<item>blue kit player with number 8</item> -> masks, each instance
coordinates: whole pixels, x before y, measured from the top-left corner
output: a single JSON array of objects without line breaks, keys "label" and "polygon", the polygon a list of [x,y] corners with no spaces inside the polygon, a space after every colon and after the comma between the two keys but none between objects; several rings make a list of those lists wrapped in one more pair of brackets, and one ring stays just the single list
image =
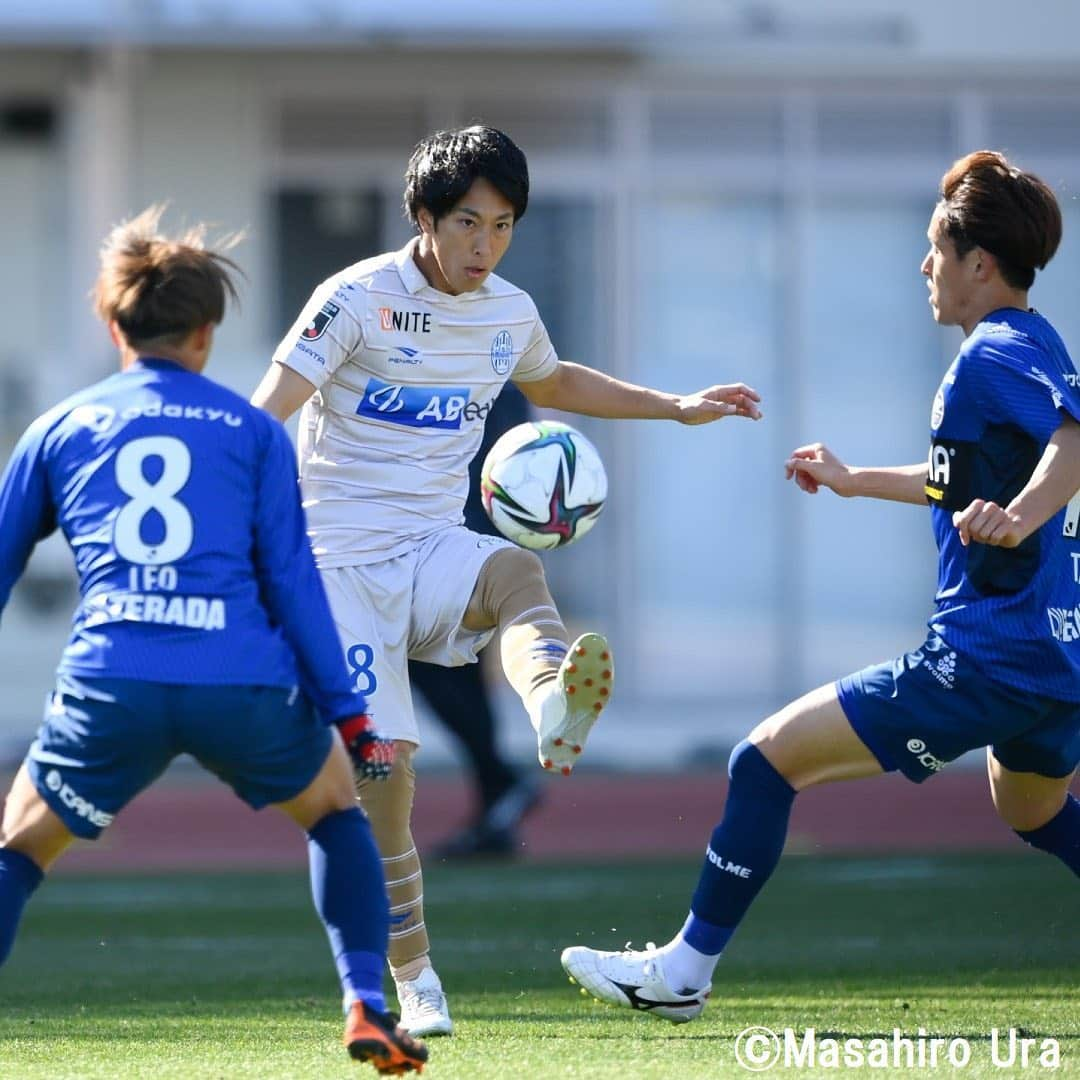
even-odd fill
[{"label": "blue kit player with number 8", "polygon": [[24,905],[54,861],[77,838],[96,839],[121,809],[182,753],[189,753],[255,809],[275,804],[307,832],[313,897],[330,939],[347,1009],[345,1041],[351,1055],[389,1074],[421,1068],[428,1053],[387,1014],[381,986],[388,939],[388,904],[380,859],[365,817],[353,804],[353,769],[372,780],[385,779],[392,767],[393,747],[373,732],[363,698],[353,690],[306,534],[289,440],[280,423],[202,375],[227,299],[236,299],[231,260],[203,247],[200,229],[174,241],[157,233],[160,211],[152,209],[114,231],[103,249],[95,305],[120,353],[121,371],[70,398],[35,421],[20,440],[0,482],[0,611],[37,541],[60,528],[74,555],[81,597],[43,723],[6,800],[0,842],[0,963],[10,951]]}]

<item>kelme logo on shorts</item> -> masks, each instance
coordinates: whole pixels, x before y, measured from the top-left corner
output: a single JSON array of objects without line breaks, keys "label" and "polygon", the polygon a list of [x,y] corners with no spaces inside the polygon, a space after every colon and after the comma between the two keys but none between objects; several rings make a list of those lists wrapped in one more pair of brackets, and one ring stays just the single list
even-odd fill
[{"label": "kelme logo on shorts", "polygon": [[386,383],[376,377],[370,377],[355,414],[368,418],[415,428],[430,427],[446,430],[460,430],[463,421],[485,420],[491,406],[490,401],[482,404],[470,401],[470,390],[466,387],[425,387]]},{"label": "kelme logo on shorts", "polygon": [[491,363],[495,372],[500,375],[505,375],[509,373],[511,366],[513,354],[513,344],[511,334],[505,329],[499,332],[493,339],[490,352]]}]

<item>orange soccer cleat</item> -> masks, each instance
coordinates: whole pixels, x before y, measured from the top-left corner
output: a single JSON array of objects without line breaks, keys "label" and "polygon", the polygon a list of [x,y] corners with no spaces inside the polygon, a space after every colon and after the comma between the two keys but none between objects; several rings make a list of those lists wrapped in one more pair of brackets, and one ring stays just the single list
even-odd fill
[{"label": "orange soccer cleat", "polygon": [[400,1075],[413,1071],[421,1073],[429,1055],[425,1044],[414,1039],[398,1025],[396,1016],[390,1012],[380,1013],[360,1000],[352,1004],[348,1013],[343,1041],[351,1057],[357,1060],[370,1062],[381,1075]]}]

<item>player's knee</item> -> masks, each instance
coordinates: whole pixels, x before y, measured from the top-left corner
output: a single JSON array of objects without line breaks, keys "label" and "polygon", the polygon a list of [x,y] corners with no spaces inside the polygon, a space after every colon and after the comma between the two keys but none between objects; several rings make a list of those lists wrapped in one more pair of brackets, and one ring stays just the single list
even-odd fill
[{"label": "player's knee", "polygon": [[992,797],[995,809],[999,817],[1016,832],[1021,834],[1039,829],[1053,819],[1060,811],[1065,802],[1064,797],[1035,797],[992,788]]},{"label": "player's knee", "polygon": [[387,779],[379,781],[365,780],[356,784],[356,794],[381,845],[400,839],[410,833],[411,815],[415,791],[415,772],[413,764],[414,743],[395,739],[395,760],[391,774]]},{"label": "player's knee", "polygon": [[795,793],[788,781],[775,767],[762,752],[757,744],[746,738],[736,745],[729,758],[728,773],[731,785],[754,785],[759,788],[787,798],[793,797]]},{"label": "player's knee", "polygon": [[502,620],[504,604],[515,594],[538,586],[547,591],[542,562],[534,552],[525,549],[507,547],[499,550],[485,563],[479,575],[463,621],[467,629],[487,629],[498,624]]}]

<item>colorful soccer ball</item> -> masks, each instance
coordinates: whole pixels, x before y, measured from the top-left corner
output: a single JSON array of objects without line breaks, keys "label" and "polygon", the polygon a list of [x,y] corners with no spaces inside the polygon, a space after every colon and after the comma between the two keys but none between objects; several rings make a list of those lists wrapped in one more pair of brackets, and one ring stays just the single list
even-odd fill
[{"label": "colorful soccer ball", "polygon": [[601,458],[592,443],[573,427],[552,420],[521,424],[506,432],[491,449],[484,462],[481,477],[482,502],[496,529],[513,542],[534,550],[547,550],[573,543],[591,529],[602,510],[607,494],[607,477]]}]

